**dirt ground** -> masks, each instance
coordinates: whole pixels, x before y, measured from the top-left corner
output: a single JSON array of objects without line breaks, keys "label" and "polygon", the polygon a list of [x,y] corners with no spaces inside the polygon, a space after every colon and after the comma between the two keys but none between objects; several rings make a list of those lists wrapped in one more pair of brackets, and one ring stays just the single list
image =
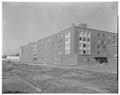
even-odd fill
[{"label": "dirt ground", "polygon": [[[72,68],[63,68],[44,66],[37,66],[18,64],[8,64],[10,65],[5,64],[3,65],[4,71],[3,69],[2,84],[2,89],[3,93],[117,93],[118,91],[118,83],[117,74],[113,73],[104,72],[100,72],[85,70],[78,69]],[[35,88],[34,88],[24,82],[25,81],[27,82],[34,86]],[[35,89],[36,88],[40,89],[42,91],[40,92],[39,92]],[[22,81],[23,79],[24,81]]]}]

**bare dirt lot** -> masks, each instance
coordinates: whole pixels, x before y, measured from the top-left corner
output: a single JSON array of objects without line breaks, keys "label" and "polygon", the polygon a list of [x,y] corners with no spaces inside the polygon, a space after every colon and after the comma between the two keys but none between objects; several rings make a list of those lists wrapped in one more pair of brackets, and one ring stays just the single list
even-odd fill
[{"label": "bare dirt lot", "polygon": [[3,93],[117,93],[118,91],[118,83],[117,74],[113,73],[90,71],[72,68],[62,68],[45,66],[36,66],[20,64],[4,64],[3,66],[2,89]]}]

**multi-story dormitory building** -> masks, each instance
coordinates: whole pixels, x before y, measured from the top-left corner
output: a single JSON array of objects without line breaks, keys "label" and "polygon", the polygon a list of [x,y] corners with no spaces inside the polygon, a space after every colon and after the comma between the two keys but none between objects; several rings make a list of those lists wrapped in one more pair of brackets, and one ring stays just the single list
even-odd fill
[{"label": "multi-story dormitory building", "polygon": [[73,25],[71,27],[59,32],[55,34],[45,38],[37,41],[38,42],[32,42],[26,45],[21,47],[21,55],[20,60],[23,62],[32,62],[40,64],[50,64],[69,65],[89,65],[109,63],[108,62],[109,53],[108,44],[109,46],[117,43],[117,34],[99,30],[87,28],[87,26],[86,24],[82,24],[77,26]]}]

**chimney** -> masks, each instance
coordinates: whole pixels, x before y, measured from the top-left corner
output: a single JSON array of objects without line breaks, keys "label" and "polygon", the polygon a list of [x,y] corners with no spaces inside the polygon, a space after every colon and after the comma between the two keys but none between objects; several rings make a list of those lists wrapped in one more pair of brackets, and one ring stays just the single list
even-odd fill
[{"label": "chimney", "polygon": [[87,24],[85,23],[80,23],[78,26],[82,28],[87,28]]},{"label": "chimney", "polygon": [[72,24],[73,28],[75,25],[73,22]]}]

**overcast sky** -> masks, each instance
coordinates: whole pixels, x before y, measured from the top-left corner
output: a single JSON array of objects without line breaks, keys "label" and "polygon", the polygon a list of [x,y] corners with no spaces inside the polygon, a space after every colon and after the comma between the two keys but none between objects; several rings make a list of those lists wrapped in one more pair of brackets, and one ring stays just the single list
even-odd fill
[{"label": "overcast sky", "polygon": [[3,54],[13,54],[19,52],[19,47],[26,44],[30,41],[36,41],[47,36],[58,32],[62,30],[71,26],[74,22],[76,25],[80,23],[87,23],[88,27],[111,32],[117,32],[117,3],[104,3],[106,2],[100,3],[92,3],[94,2],[88,3],[63,3],[18,3],[20,2],[14,3],[16,2],[8,3],[9,2],[5,3],[4,1],[3,6],[3,14],[2,12],[3,18],[2,20],[3,24]]}]

